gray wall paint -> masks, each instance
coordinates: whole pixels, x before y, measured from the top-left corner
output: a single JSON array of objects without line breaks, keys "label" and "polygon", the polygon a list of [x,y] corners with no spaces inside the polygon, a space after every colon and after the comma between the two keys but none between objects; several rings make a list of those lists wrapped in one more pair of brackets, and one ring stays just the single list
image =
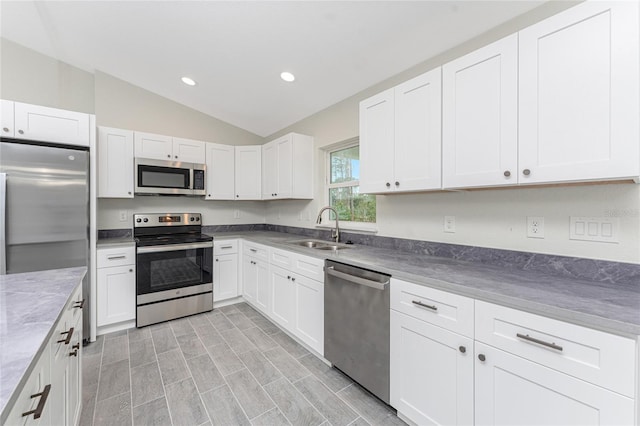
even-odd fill
[{"label": "gray wall paint", "polygon": [[22,46],[6,39],[0,37],[0,98],[10,100],[87,113],[94,113],[94,78],[92,74]]}]

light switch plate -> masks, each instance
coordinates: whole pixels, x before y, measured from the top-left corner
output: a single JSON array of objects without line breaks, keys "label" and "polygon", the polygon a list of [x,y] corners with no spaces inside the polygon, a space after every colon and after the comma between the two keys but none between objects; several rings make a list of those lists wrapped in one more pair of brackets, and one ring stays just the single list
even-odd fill
[{"label": "light switch plate", "polygon": [[127,212],[126,210],[120,210],[119,213],[119,220],[122,222],[126,222],[128,217]]},{"label": "light switch plate", "polygon": [[619,218],[613,217],[570,217],[570,239],[575,240],[615,243],[619,243],[618,235],[619,225]]},{"label": "light switch plate", "polygon": [[444,232],[451,233],[456,233],[455,217],[456,216],[444,216]]}]

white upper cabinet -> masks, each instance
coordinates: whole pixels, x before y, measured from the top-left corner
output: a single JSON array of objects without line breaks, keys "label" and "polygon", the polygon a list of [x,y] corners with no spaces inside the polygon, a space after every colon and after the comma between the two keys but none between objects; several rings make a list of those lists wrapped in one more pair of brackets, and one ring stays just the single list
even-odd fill
[{"label": "white upper cabinet", "polygon": [[439,189],[441,185],[441,68],[439,67],[360,103],[360,133],[361,171],[360,186],[362,191],[378,193]]},{"label": "white upper cabinet", "polygon": [[5,100],[0,100],[0,124],[1,130],[0,135],[4,137],[14,137],[14,102]]},{"label": "white upper cabinet", "polygon": [[173,148],[172,144],[173,142],[173,138],[169,136],[138,132],[135,132],[135,157],[141,157],[151,159],[171,161]]},{"label": "white upper cabinet", "polygon": [[205,142],[202,141],[173,137],[172,153],[173,157],[172,158],[173,161],[187,162],[201,164],[205,164]]},{"label": "white upper cabinet", "polygon": [[262,198],[266,200],[287,198],[306,199],[313,199],[313,138],[309,136],[291,133],[262,146],[262,179],[263,185]]},{"label": "white upper cabinet", "polygon": [[175,161],[205,164],[205,142],[200,141],[155,134],[139,132],[135,132],[135,157],[139,157],[158,160]]},{"label": "white upper cabinet", "polygon": [[235,146],[235,200],[260,200],[262,192],[261,181],[261,158],[262,146],[258,145],[251,146]]},{"label": "white upper cabinet", "polygon": [[443,188],[495,186],[517,184],[518,139],[518,35],[514,34],[509,36],[448,63],[443,66],[443,127],[442,150]]},{"label": "white upper cabinet", "polygon": [[638,2],[606,2],[594,1],[580,4],[523,30],[519,34],[519,114],[519,183],[531,183],[610,179],[636,177],[640,175],[640,117]]},{"label": "white upper cabinet", "polygon": [[[89,146],[90,136],[90,122],[88,114],[34,105],[14,102],[14,137],[22,139],[37,140],[51,142],[56,142],[73,145]],[[3,128],[5,119],[3,117]],[[2,106],[4,111],[5,105]]]},{"label": "white upper cabinet", "polygon": [[206,146],[206,183],[207,193],[204,199],[211,200],[231,200],[235,199],[235,146],[212,143],[207,143]]},{"label": "white upper cabinet", "polygon": [[134,170],[134,135],[133,131],[117,129],[105,127],[99,127],[98,136],[98,197],[105,198],[134,198],[134,180],[133,176]]},{"label": "white upper cabinet", "polygon": [[361,193],[379,193],[392,191],[394,154],[394,89],[389,89],[365,100],[360,103],[360,142],[360,189]]}]

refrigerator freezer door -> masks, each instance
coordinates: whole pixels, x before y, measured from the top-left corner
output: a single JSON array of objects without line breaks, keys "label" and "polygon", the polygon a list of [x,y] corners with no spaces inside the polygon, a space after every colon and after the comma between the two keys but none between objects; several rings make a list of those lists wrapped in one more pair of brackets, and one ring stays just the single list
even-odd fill
[{"label": "refrigerator freezer door", "polygon": [[5,220],[5,243],[6,273],[10,274],[14,273],[88,265],[88,153],[81,150],[3,142],[0,146],[0,172],[6,175]]}]

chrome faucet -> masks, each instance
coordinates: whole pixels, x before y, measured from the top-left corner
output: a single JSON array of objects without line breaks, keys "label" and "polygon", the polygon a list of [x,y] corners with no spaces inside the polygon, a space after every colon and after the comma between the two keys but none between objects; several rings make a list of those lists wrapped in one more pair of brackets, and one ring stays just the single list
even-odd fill
[{"label": "chrome faucet", "polygon": [[322,208],[318,214],[316,222],[317,224],[321,224],[322,220],[322,213],[326,210],[332,210],[336,217],[335,224],[335,229],[332,230],[331,234],[331,238],[334,239],[337,244],[339,241],[339,222],[338,213],[335,208],[334,208],[330,206],[327,206]]}]

